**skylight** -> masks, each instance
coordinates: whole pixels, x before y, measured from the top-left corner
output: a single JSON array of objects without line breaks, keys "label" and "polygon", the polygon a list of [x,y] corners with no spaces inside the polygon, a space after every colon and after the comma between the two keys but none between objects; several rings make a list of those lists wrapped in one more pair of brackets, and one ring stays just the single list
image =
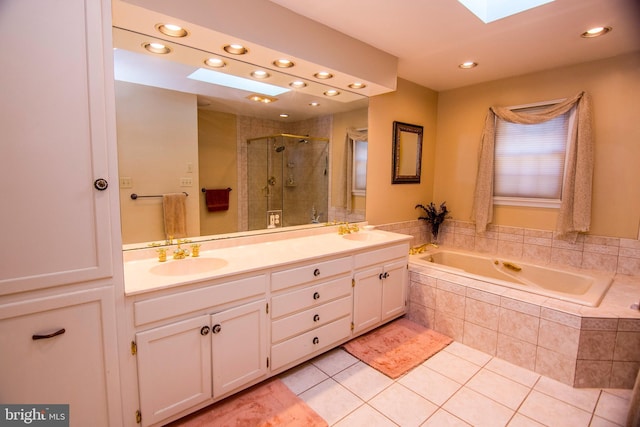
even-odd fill
[{"label": "skylight", "polygon": [[227,74],[211,70],[200,68],[188,76],[188,78],[208,83],[237,89],[249,92],[253,92],[271,96],[276,96],[290,91],[288,89],[273,85]]},{"label": "skylight", "polygon": [[485,23],[489,23],[548,3],[555,0],[500,0],[457,0],[461,3]]}]

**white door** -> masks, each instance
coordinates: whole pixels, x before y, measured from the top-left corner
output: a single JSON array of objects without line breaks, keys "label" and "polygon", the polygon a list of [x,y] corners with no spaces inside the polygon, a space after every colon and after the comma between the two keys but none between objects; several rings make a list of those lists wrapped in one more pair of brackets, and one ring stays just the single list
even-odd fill
[{"label": "white door", "polygon": [[356,333],[371,327],[377,324],[381,321],[382,288],[381,284],[382,280],[381,276],[383,272],[382,267],[377,267],[358,272],[354,276],[355,284],[354,288],[353,317],[354,328],[353,332]]},{"label": "white door", "polygon": [[212,398],[211,369],[211,338],[208,314],[190,319],[136,334],[140,408],[143,426],[153,424],[202,402]]},{"label": "white door", "polygon": [[406,259],[385,265],[382,284],[382,321],[386,320],[404,313],[406,309],[406,305],[407,273],[408,275]]},{"label": "white door", "polygon": [[[112,84],[104,70],[112,70],[110,2],[106,0],[76,0],[54,1],[26,0],[2,0],[0,16],[0,39],[12,41],[3,44],[4,57],[0,87],[3,101],[0,105],[0,128],[2,132],[2,145],[0,159],[0,193],[3,199],[0,220],[3,225],[0,249],[0,295],[102,278],[111,276],[111,228],[119,229],[117,211],[118,178],[115,170],[115,143],[113,131],[113,98],[107,90]],[[103,181],[94,182],[102,178],[110,185],[105,189]],[[108,158],[114,158],[110,169]]]},{"label": "white door", "polygon": [[261,300],[211,315],[213,379],[213,396],[217,397],[232,391],[253,380],[266,375],[267,371],[267,325],[266,300]]}]

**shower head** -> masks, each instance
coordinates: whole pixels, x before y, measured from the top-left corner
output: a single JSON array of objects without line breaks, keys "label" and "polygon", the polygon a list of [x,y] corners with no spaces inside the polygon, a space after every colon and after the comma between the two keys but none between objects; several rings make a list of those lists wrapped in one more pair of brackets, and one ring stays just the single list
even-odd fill
[{"label": "shower head", "polygon": [[281,146],[275,147],[275,151],[279,153],[285,150],[285,146],[283,145]]}]

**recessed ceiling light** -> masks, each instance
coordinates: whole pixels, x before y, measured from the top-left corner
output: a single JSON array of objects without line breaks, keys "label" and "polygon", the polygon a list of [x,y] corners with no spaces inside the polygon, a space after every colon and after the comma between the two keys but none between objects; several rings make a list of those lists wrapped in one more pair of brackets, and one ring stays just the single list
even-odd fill
[{"label": "recessed ceiling light", "polygon": [[297,80],[299,81],[294,81],[289,84],[292,87],[296,89],[298,89],[306,87],[307,85],[305,82],[301,81]]},{"label": "recessed ceiling light", "polygon": [[333,77],[334,76],[330,73],[326,71],[321,71],[313,75],[319,79],[329,79]]},{"label": "recessed ceiling light", "polygon": [[243,90],[247,92],[265,94],[271,96],[277,96],[289,91],[290,89],[272,85],[248,78],[244,78],[206,68],[200,68],[187,77],[191,79],[222,86]]},{"label": "recessed ceiling light", "polygon": [[226,45],[223,49],[228,53],[235,55],[243,55],[247,53],[248,53],[248,51],[243,45],[239,44],[231,44],[230,45]]},{"label": "recessed ceiling light", "polygon": [[289,116],[289,114],[283,113],[279,115],[279,117],[284,118],[288,118]]},{"label": "recessed ceiling light", "polygon": [[294,66],[295,65],[292,61],[287,59],[282,58],[274,61],[273,63],[276,67],[283,68],[290,68]]},{"label": "recessed ceiling light", "polygon": [[592,38],[601,36],[606,34],[610,32],[612,29],[611,27],[595,27],[586,31],[581,34],[581,37],[586,38]]},{"label": "recessed ceiling light", "polygon": [[310,105],[308,106],[317,107],[320,105],[318,102],[312,102],[308,104]]},{"label": "recessed ceiling light", "polygon": [[331,97],[339,95],[340,93],[339,91],[334,89],[331,89],[324,92],[324,95],[327,96]]},{"label": "recessed ceiling light", "polygon": [[185,37],[189,34],[187,30],[177,25],[171,24],[157,24],[155,27],[159,32],[165,35],[172,37]]},{"label": "recessed ceiling light", "polygon": [[353,89],[362,89],[366,87],[366,84],[365,84],[361,82],[355,82],[350,84],[349,83],[349,87]]},{"label": "recessed ceiling light", "polygon": [[149,43],[144,43],[143,46],[146,50],[152,53],[159,54],[167,54],[171,52],[171,49],[165,45],[161,43],[156,42],[153,42]]},{"label": "recessed ceiling light", "polygon": [[257,70],[251,73],[251,75],[252,77],[260,79],[264,79],[270,77],[269,73],[263,70]]},{"label": "recessed ceiling light", "polygon": [[215,68],[221,68],[225,66],[226,64],[223,59],[213,57],[206,59],[204,62],[207,66]]},{"label": "recessed ceiling light", "polygon": [[478,63],[471,61],[467,61],[460,64],[459,63],[459,68],[464,69],[469,69],[474,68],[478,66]]},{"label": "recessed ceiling light", "polygon": [[247,97],[247,98],[253,101],[262,103],[267,104],[277,101],[277,98],[269,97],[264,95],[260,95],[254,94]]}]

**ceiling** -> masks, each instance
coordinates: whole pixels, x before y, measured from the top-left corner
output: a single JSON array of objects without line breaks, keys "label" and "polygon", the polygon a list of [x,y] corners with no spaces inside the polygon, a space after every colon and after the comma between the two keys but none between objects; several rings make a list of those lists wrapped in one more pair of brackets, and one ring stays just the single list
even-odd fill
[{"label": "ceiling", "polygon": [[[437,91],[443,91],[493,80],[611,57],[640,50],[640,0],[558,0],[521,13],[486,24],[456,0],[269,0],[272,2],[398,57],[398,76]],[[594,26],[611,26],[614,30],[600,38],[587,39],[580,37],[581,33]],[[476,68],[465,70],[458,68],[458,64],[471,60],[479,64]]]}]

